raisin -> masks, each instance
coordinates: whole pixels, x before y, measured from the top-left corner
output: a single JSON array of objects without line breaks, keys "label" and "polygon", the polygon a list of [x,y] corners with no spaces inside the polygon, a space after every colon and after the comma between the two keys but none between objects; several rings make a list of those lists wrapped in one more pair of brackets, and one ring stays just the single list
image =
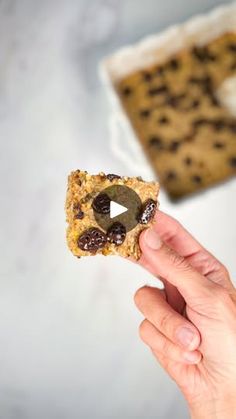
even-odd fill
[{"label": "raisin", "polygon": [[169,122],[169,118],[167,116],[164,116],[160,117],[158,121],[159,123],[165,125],[163,124],[168,124]]},{"label": "raisin", "polygon": [[192,158],[191,157],[187,157],[184,159],[184,163],[188,166],[190,166],[192,163]]},{"label": "raisin", "polygon": [[143,118],[148,118],[149,117],[151,112],[150,111],[149,109],[143,109],[141,110],[140,111],[140,116]]},{"label": "raisin", "polygon": [[176,179],[177,177],[177,176],[176,172],[175,172],[171,170],[168,172],[167,171],[166,177],[166,181],[171,181]]},{"label": "raisin", "polygon": [[128,86],[127,86],[123,88],[122,93],[124,96],[130,96],[132,92],[132,89]]},{"label": "raisin", "polygon": [[177,140],[173,140],[171,144],[170,143],[169,151],[171,152],[175,152],[179,149],[180,145],[180,142]]},{"label": "raisin", "polygon": [[229,160],[230,165],[232,168],[236,168],[236,157],[231,157]]},{"label": "raisin", "polygon": [[168,91],[168,87],[166,85],[162,85],[162,86],[152,88],[148,90],[148,94],[151,96],[153,96],[165,93]]},{"label": "raisin", "polygon": [[124,241],[126,237],[126,230],[125,226],[121,223],[120,222],[116,222],[110,226],[107,232],[107,240],[111,243],[115,244],[116,246],[120,246]]},{"label": "raisin", "polygon": [[203,181],[202,180],[201,176],[197,175],[193,175],[195,176],[192,176],[192,181],[197,184],[199,184]]},{"label": "raisin", "polygon": [[141,224],[148,224],[153,218],[155,214],[157,206],[157,203],[151,198],[144,202],[144,203],[142,206],[140,213],[138,217],[138,222]]},{"label": "raisin", "polygon": [[83,219],[84,217],[84,213],[81,209],[81,207],[80,203],[75,203],[73,206],[73,210],[75,213],[74,215],[75,219]]},{"label": "raisin", "polygon": [[95,252],[100,249],[101,249],[105,246],[107,242],[107,238],[106,234],[97,228],[95,227],[91,227],[83,233],[82,233],[78,239],[78,246],[81,250]]},{"label": "raisin", "polygon": [[225,147],[225,145],[223,143],[219,142],[215,142],[213,145],[213,147],[217,149],[221,149]]},{"label": "raisin", "polygon": [[149,141],[150,146],[152,146],[158,149],[158,150],[162,150],[163,148],[163,143],[160,137],[156,136],[154,136],[150,138]]},{"label": "raisin", "polygon": [[100,193],[102,194],[97,195],[93,201],[92,206],[94,210],[98,213],[103,214],[108,214],[110,211],[110,201],[111,201],[108,195],[104,193]]},{"label": "raisin", "polygon": [[107,174],[106,176],[108,180],[113,181],[115,179],[120,179],[121,177],[121,176],[114,174]]}]

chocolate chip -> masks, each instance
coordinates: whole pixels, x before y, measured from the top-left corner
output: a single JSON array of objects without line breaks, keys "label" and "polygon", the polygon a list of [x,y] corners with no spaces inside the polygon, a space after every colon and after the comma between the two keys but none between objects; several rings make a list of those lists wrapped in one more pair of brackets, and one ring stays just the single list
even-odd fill
[{"label": "chocolate chip", "polygon": [[159,123],[165,125],[163,124],[168,124],[169,122],[169,118],[167,116],[164,116],[160,117],[158,121]]},{"label": "chocolate chip", "polygon": [[178,70],[180,66],[180,62],[175,58],[171,59],[167,64],[168,68],[169,68],[174,71]]},{"label": "chocolate chip", "polygon": [[110,201],[111,201],[108,195],[104,193],[99,193],[101,194],[97,195],[93,201],[92,206],[94,210],[98,213],[103,214],[108,214],[110,211]]},{"label": "chocolate chip", "polygon": [[232,157],[229,159],[229,163],[232,168],[236,168],[236,157]]},{"label": "chocolate chip", "polygon": [[192,49],[192,53],[193,55],[198,61],[203,62],[215,61],[216,60],[216,56],[212,53],[211,53],[207,47],[196,47],[196,46]]},{"label": "chocolate chip", "polygon": [[145,81],[150,82],[152,79],[152,74],[148,72],[143,72],[143,78]]},{"label": "chocolate chip", "polygon": [[143,109],[141,110],[140,111],[140,116],[143,118],[148,118],[149,117],[151,112],[150,111],[149,109]]},{"label": "chocolate chip", "polygon": [[174,108],[177,108],[181,100],[185,98],[186,96],[186,94],[184,93],[182,94],[181,94],[174,96],[171,95],[167,97],[166,102],[166,104]]},{"label": "chocolate chip", "polygon": [[228,46],[228,50],[231,52],[236,52],[236,43],[230,43]]},{"label": "chocolate chip", "polygon": [[163,148],[163,143],[161,138],[157,136],[154,136],[149,139],[149,145],[158,149],[158,150],[162,150]]},{"label": "chocolate chip", "polygon": [[120,179],[121,177],[121,176],[114,174],[107,174],[106,176],[108,180],[113,181],[115,179]]},{"label": "chocolate chip", "polygon": [[157,203],[152,199],[148,199],[147,202],[146,200],[142,206],[140,213],[138,217],[138,222],[141,224],[148,224],[153,218],[155,214],[157,206]]},{"label": "chocolate chip", "polygon": [[192,163],[192,158],[191,157],[187,157],[184,159],[184,163],[188,166],[190,166]]},{"label": "chocolate chip", "polygon": [[73,207],[74,215],[75,219],[83,219],[84,217],[84,213],[81,209],[81,207],[80,203],[74,203]]},{"label": "chocolate chip", "polygon": [[213,147],[217,149],[221,149],[225,147],[225,144],[224,144],[220,142],[215,142],[213,145]]},{"label": "chocolate chip", "polygon": [[173,140],[170,145],[169,147],[169,151],[171,152],[175,152],[179,149],[180,145],[180,142],[177,140]]},{"label": "chocolate chip", "polygon": [[192,181],[197,184],[199,184],[203,181],[202,180],[201,176],[197,175],[193,175],[195,176],[192,176]]},{"label": "chocolate chip", "polygon": [[162,86],[152,88],[148,90],[148,94],[151,96],[153,96],[161,94],[168,92],[168,87],[166,85],[162,85]]},{"label": "chocolate chip", "polygon": [[127,86],[123,88],[122,93],[124,96],[130,96],[132,92],[132,89],[128,86]]},{"label": "chocolate chip", "polygon": [[177,176],[176,172],[175,172],[171,170],[167,172],[166,177],[166,181],[171,181],[176,179],[177,177]]},{"label": "chocolate chip", "polygon": [[107,232],[107,240],[111,243],[115,244],[117,246],[121,245],[124,241],[126,237],[126,230],[125,226],[121,223],[120,222],[116,222],[110,226]]},{"label": "chocolate chip", "polygon": [[91,227],[83,233],[82,233],[78,239],[78,247],[82,250],[86,251],[90,251],[94,253],[98,250],[103,248],[105,246],[107,242],[107,238],[106,234],[97,228],[95,227]]}]

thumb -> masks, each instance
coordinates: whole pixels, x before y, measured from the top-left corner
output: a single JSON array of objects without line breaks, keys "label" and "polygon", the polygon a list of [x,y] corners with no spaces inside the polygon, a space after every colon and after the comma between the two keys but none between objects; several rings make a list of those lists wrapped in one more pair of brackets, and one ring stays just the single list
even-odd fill
[{"label": "thumb", "polygon": [[214,289],[220,286],[215,284],[197,271],[187,262],[185,258],[181,256],[163,243],[155,230],[151,228],[148,228],[140,235],[140,246],[143,254],[139,262],[142,266],[145,259],[147,264],[148,263],[155,275],[163,278],[177,288],[184,298],[187,303],[190,303],[200,299],[208,299],[212,300]]}]

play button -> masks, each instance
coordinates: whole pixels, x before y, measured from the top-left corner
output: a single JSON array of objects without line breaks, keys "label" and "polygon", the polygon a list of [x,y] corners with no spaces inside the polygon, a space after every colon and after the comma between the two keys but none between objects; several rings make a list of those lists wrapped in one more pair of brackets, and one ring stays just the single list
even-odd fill
[{"label": "play button", "polygon": [[129,210],[128,209],[128,208],[113,201],[111,201],[110,204],[110,217],[111,219],[120,215]]},{"label": "play button", "polygon": [[137,219],[141,209],[142,203],[140,198],[138,194],[132,189],[126,186],[122,185],[112,185],[102,191],[94,198],[93,205],[93,210],[94,216],[98,225],[106,232],[115,222],[119,222],[125,226],[127,232],[133,229],[138,223]]}]

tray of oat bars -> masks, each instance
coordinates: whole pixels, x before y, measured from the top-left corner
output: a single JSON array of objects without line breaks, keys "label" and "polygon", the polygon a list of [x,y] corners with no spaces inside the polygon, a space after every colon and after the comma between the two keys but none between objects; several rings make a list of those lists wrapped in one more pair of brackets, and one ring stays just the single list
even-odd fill
[{"label": "tray of oat bars", "polygon": [[183,24],[174,26],[159,34],[150,36],[137,44],[123,48],[104,60],[101,66],[102,78],[112,103],[113,114],[111,119],[112,135],[112,147],[119,156],[131,166],[135,164],[141,174],[154,172],[171,199],[177,199],[235,176],[236,172],[236,3],[215,9],[208,14],[194,17]]}]

